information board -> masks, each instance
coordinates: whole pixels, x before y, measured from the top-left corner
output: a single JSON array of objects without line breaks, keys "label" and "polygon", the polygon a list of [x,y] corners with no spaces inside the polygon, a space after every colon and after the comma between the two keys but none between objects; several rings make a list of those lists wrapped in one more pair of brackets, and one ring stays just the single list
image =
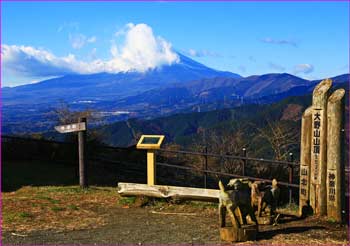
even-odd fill
[{"label": "information board", "polygon": [[137,147],[139,149],[159,149],[164,139],[164,135],[142,135],[138,142]]}]

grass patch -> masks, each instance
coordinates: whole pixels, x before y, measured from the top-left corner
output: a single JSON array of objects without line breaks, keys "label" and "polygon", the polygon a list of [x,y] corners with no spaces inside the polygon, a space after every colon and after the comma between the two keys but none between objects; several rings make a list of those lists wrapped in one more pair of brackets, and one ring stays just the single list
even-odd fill
[{"label": "grass patch", "polygon": [[[58,230],[62,231],[95,228],[104,225],[108,222],[109,215],[113,209],[123,206],[129,206],[131,207],[138,204],[136,197],[120,197],[115,187],[91,187],[87,189],[82,189],[78,186],[58,186],[60,187],[48,186],[36,187],[26,186],[14,192],[3,192],[3,220],[2,227],[3,231],[28,232],[42,230]],[[151,209],[158,209],[163,211],[172,210],[181,212],[206,213],[214,211],[214,209],[208,209],[216,206],[215,204],[204,202],[183,202],[179,204],[173,203],[167,199],[147,198],[147,206]]]},{"label": "grass patch", "polygon": [[86,188],[67,186],[69,187],[53,186],[47,186],[45,190],[45,192],[50,193],[55,193],[72,194],[87,194],[95,192],[99,190],[99,189],[92,187]]},{"label": "grass patch", "polygon": [[299,212],[299,208],[298,204],[292,202],[291,204],[287,204],[283,206],[277,208],[278,212],[281,213],[292,214],[297,215]]},{"label": "grass patch", "polygon": [[5,214],[3,214],[3,221],[5,221],[12,222],[16,220],[17,214],[18,213],[9,212]]},{"label": "grass patch", "polygon": [[36,198],[49,201],[50,203],[55,204],[59,204],[60,202],[60,201],[47,196],[38,195],[40,196],[36,196]]},{"label": "grass patch", "polygon": [[204,209],[209,208],[214,209],[212,208],[216,208],[218,207],[218,203],[210,202],[193,201],[187,201],[186,204],[193,207],[198,208]]},{"label": "grass patch", "polygon": [[299,207],[296,203],[292,203],[287,205],[286,206],[285,208],[291,211],[295,212],[299,211]]},{"label": "grass patch", "polygon": [[169,204],[168,200],[164,198],[149,198],[149,201],[147,205],[151,206],[155,208],[164,207],[164,206]]},{"label": "grass patch", "polygon": [[33,215],[33,214],[26,212],[12,212],[4,214],[3,215],[3,221],[15,222],[16,221],[23,221],[23,219],[27,219],[35,217]]},{"label": "grass patch", "polygon": [[79,208],[75,205],[71,205],[73,204],[69,205],[68,204],[68,208],[72,210],[79,210]]},{"label": "grass patch", "polygon": [[23,218],[31,218],[34,216],[30,213],[26,212],[20,212],[18,215],[18,217]]},{"label": "grass patch", "polygon": [[52,206],[54,207],[51,207],[51,210],[55,212],[63,211],[67,209],[60,207],[56,206]]},{"label": "grass patch", "polygon": [[39,230],[73,230],[91,228],[96,228],[106,223],[106,215],[111,208],[116,208],[118,204],[119,196],[114,187],[91,187],[87,189],[82,189],[78,186],[62,186],[58,187],[50,186],[36,187],[26,186],[14,192],[3,192],[3,208],[2,212],[3,216],[3,220],[2,227],[3,231],[8,231],[27,232]]},{"label": "grass patch", "polygon": [[119,204],[124,206],[127,205],[131,205],[135,203],[136,199],[136,197],[124,197],[119,200]]},{"label": "grass patch", "polygon": [[337,224],[338,222],[333,218],[329,218],[328,217],[327,222],[334,224]]}]

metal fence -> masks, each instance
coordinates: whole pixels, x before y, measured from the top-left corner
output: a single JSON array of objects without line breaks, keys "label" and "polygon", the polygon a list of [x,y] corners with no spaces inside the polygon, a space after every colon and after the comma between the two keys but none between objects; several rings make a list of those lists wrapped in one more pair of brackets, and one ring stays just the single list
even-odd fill
[{"label": "metal fence", "polygon": [[[292,153],[289,154],[290,161],[280,161],[268,159],[260,158],[249,157],[245,154],[247,153],[245,148],[243,148],[243,156],[228,155],[228,154],[225,155],[212,153],[208,153],[207,148],[205,147],[203,152],[199,152],[180,150],[175,150],[161,149],[156,152],[162,154],[166,153],[186,155],[199,156],[204,159],[203,163],[202,168],[196,168],[180,165],[170,164],[172,163],[156,162],[157,166],[161,166],[199,172],[203,173],[203,187],[206,188],[208,187],[208,174],[215,175],[216,177],[223,176],[234,178],[246,178],[250,180],[259,181],[263,181],[271,184],[271,179],[261,178],[249,176],[246,175],[246,168],[249,162],[257,162],[262,164],[273,165],[280,165],[287,166],[288,170],[288,181],[278,181],[279,185],[285,186],[288,188],[289,198],[289,202],[292,202],[293,192],[293,188],[299,188],[299,184],[294,183],[294,171],[299,169],[299,163],[295,162]],[[212,158],[240,160],[241,162],[241,174],[236,174],[213,170],[209,170],[208,165],[208,158]]]},{"label": "metal fence", "polygon": [[[253,162],[262,165],[275,165],[282,166],[287,168],[287,180],[278,180],[279,185],[284,186],[288,189],[289,201],[292,202],[293,190],[298,190],[299,186],[298,181],[299,167],[299,163],[295,162],[291,152],[289,156],[289,161],[280,161],[262,158],[248,157],[246,149],[242,151],[243,155],[239,156],[226,154],[221,154],[209,153],[206,147],[203,152],[199,152],[184,150],[172,150],[163,148],[156,151],[159,156],[170,154],[187,156],[198,156],[204,160],[200,167],[196,167],[165,162],[163,157],[161,161],[156,162],[157,167],[162,167],[170,169],[176,169],[189,171],[192,176],[195,173],[202,173],[202,187],[207,188],[208,184],[209,175],[217,177],[222,176],[231,178],[246,178],[252,180],[271,182],[271,179],[247,175],[247,167]],[[100,166],[107,165],[115,167],[116,172],[122,169],[131,177],[145,175],[146,164],[144,160],[145,155],[145,151],[136,149],[135,147],[125,148],[102,145],[93,146],[95,154],[87,159],[95,165]],[[70,143],[47,140],[8,136],[1,136],[3,147],[10,143],[27,144],[22,146],[29,146],[35,143],[44,148],[49,152],[54,150],[47,145],[72,148],[76,143]],[[241,165],[241,173],[234,173],[212,170],[208,167],[209,158],[227,159],[240,161],[239,165]],[[35,155],[30,158],[40,158],[43,156]],[[59,159],[55,161],[65,161]],[[349,168],[344,171],[349,172]],[[295,191],[295,196],[299,193]],[[166,180],[166,177],[160,177]],[[114,157],[118,154],[118,158]],[[139,164],[135,165],[136,161]]]}]

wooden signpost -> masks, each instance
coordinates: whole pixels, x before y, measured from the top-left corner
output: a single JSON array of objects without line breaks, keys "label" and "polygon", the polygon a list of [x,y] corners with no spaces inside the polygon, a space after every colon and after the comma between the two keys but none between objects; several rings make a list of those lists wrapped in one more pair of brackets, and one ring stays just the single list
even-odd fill
[{"label": "wooden signpost", "polygon": [[342,212],[341,214],[344,198],[344,192],[342,192],[342,185],[344,173],[344,167],[342,157],[343,132],[342,129],[343,124],[344,104],[344,100],[343,100],[345,93],[345,89],[338,89],[329,97],[328,102],[327,108],[328,112],[327,117],[327,124],[328,128],[327,135],[327,190],[327,214],[328,218],[338,222],[342,222]]},{"label": "wooden signpost", "polygon": [[312,107],[313,107],[312,120],[312,129],[311,152],[311,175],[310,198],[310,204],[313,209],[315,214],[326,215],[327,210],[326,207],[326,183],[327,141],[327,101],[330,89],[332,85],[332,81],[329,79],[324,80],[316,86],[313,92]]},{"label": "wooden signpost", "polygon": [[86,129],[86,123],[84,122],[78,122],[80,123],[76,123],[65,125],[55,126],[55,130],[61,133],[68,133],[81,131],[85,131]]},{"label": "wooden signpost", "polygon": [[324,215],[336,222],[342,222],[342,210],[344,209],[345,193],[343,182],[345,177],[343,151],[345,147],[343,143],[344,105],[344,101],[345,89],[338,89],[329,97],[329,91],[333,82],[329,79],[325,79],[316,86],[313,92],[313,96],[312,107],[307,108],[302,117],[301,143],[300,164],[300,187],[299,212],[301,216],[305,207],[311,207],[314,214],[323,216]]},{"label": "wooden signpost", "polygon": [[301,135],[300,158],[300,179],[299,202],[299,214],[302,215],[303,213],[303,208],[309,206],[310,192],[310,174],[311,142],[311,137],[312,130],[311,132],[312,118],[312,107],[307,108],[302,116],[301,125],[302,123],[301,130]]},{"label": "wooden signpost", "polygon": [[79,161],[79,183],[82,188],[86,188],[88,186],[86,178],[85,154],[86,132],[87,128],[86,123],[87,122],[86,118],[80,118],[78,123],[69,124],[65,125],[55,126],[55,130],[56,130],[61,133],[67,133],[78,132],[78,141]]}]

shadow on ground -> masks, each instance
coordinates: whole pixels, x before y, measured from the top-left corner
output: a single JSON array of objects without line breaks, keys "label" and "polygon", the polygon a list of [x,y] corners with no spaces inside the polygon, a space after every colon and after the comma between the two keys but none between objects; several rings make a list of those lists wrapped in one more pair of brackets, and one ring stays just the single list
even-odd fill
[{"label": "shadow on ground", "polygon": [[281,234],[288,234],[303,233],[310,230],[319,230],[326,229],[325,227],[321,226],[297,226],[295,227],[283,228],[272,230],[263,231],[258,233],[257,240],[266,240],[271,239],[275,236]]}]

